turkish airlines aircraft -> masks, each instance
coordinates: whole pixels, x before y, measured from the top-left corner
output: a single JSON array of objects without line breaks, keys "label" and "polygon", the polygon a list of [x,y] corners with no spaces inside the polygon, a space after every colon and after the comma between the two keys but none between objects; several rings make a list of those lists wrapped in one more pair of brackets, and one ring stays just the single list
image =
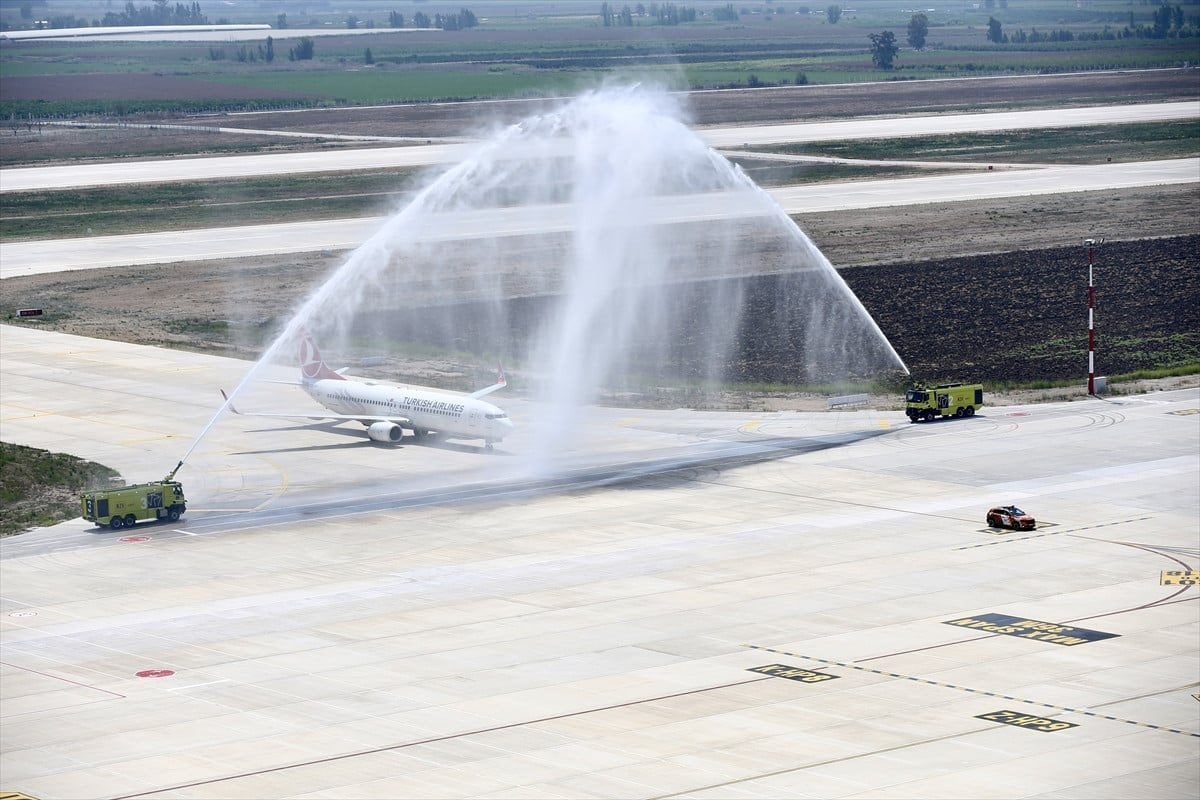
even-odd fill
[{"label": "turkish airlines aircraft", "polygon": [[314,420],[357,421],[365,425],[368,438],[378,442],[399,443],[408,428],[418,441],[429,434],[456,439],[483,439],[488,450],[512,431],[515,427],[504,411],[481,398],[507,385],[502,372],[494,384],[468,395],[425,387],[383,385],[352,380],[327,366],[310,335],[305,334],[300,346],[301,389],[331,412],[324,414],[294,413],[242,412],[229,403],[230,410],[239,415]]}]

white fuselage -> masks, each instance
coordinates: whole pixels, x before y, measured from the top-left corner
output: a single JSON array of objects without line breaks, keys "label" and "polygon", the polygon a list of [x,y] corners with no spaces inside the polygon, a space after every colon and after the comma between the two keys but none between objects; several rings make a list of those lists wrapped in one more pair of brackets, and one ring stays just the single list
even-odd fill
[{"label": "white fuselage", "polygon": [[433,431],[450,438],[484,439],[488,443],[500,441],[513,430],[513,424],[501,409],[485,401],[467,396],[418,387],[395,387],[349,380],[321,379],[302,383],[302,388],[316,401],[329,410],[342,415],[362,415],[366,418],[389,418],[396,424],[420,434]]}]

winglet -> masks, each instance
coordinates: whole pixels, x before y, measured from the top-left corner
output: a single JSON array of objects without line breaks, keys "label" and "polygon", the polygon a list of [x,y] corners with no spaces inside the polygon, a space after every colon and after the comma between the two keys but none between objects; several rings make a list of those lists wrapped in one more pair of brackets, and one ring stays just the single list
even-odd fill
[{"label": "winglet", "polygon": [[227,406],[232,413],[241,415],[241,412],[236,409],[229,397],[222,388],[220,391],[224,399]]}]

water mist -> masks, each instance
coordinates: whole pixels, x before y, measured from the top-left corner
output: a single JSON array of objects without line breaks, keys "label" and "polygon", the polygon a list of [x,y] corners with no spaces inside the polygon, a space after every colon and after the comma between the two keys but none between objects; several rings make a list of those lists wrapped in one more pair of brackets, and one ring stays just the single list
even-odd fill
[{"label": "water mist", "polygon": [[[517,424],[534,427],[527,463],[536,471],[552,470],[553,454],[569,446],[587,406],[603,396],[646,395],[725,382],[828,383],[905,368],[871,317],[822,254],[769,195],[689,129],[675,95],[639,85],[595,90],[489,135],[469,158],[433,177],[305,301],[233,395],[272,363],[291,364],[300,329],[309,329],[325,349],[346,348],[398,357],[434,353],[471,360],[483,367],[501,360],[510,368],[512,388],[534,401],[537,412]],[[488,399],[504,405],[504,391]]]}]

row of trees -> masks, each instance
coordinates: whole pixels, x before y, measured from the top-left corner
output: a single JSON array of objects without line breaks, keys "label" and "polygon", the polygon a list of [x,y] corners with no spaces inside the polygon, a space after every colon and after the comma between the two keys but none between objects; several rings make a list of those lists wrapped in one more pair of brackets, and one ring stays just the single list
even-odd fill
[{"label": "row of trees", "polygon": [[393,28],[401,28],[408,27],[405,22],[411,22],[411,28],[436,28],[446,30],[464,30],[478,26],[478,19],[472,11],[466,8],[462,8],[456,13],[437,13],[432,17],[422,12],[417,12],[412,15],[411,20],[406,20],[405,14],[394,11],[389,12],[388,19],[389,26]]},{"label": "row of trees", "polygon": [[123,12],[109,12],[100,20],[103,27],[118,27],[152,25],[199,25],[208,24],[208,18],[202,13],[198,1],[187,4],[177,2],[172,7],[167,0],[155,0],[154,5],[135,7],[133,2],[127,2]]},{"label": "row of trees", "polygon": [[1151,25],[1137,24],[1131,12],[1129,25],[1120,31],[1114,31],[1107,27],[1102,31],[1093,31],[1076,34],[1069,30],[1061,29],[1048,32],[1040,32],[1034,29],[1028,35],[1021,29],[1011,36],[1003,32],[1003,24],[992,16],[988,20],[987,40],[994,44],[1085,41],[1108,40],[1135,38],[1162,39],[1172,37],[1192,37],[1200,33],[1195,26],[1187,24],[1181,6],[1163,5],[1158,7],[1153,13]]},{"label": "row of trees", "polygon": [[[260,44],[256,48],[245,45],[239,46],[234,52],[234,58],[240,62],[252,62],[262,61],[266,63],[274,62],[275,54],[273,38],[268,36],[264,45]],[[315,53],[315,43],[311,37],[301,37],[295,47],[289,48],[288,57],[290,61],[305,60],[311,60]],[[224,47],[209,47],[209,60],[215,61],[228,59],[228,54]],[[373,59],[369,59],[367,63],[373,63]],[[366,53],[370,53],[369,48]]]},{"label": "row of trees", "polygon": [[668,3],[651,3],[649,7],[639,2],[633,10],[626,4],[619,12],[605,1],[601,7],[601,20],[604,27],[633,27],[634,17],[643,18],[648,16],[661,25],[675,25],[696,21],[699,15],[695,8]]}]

